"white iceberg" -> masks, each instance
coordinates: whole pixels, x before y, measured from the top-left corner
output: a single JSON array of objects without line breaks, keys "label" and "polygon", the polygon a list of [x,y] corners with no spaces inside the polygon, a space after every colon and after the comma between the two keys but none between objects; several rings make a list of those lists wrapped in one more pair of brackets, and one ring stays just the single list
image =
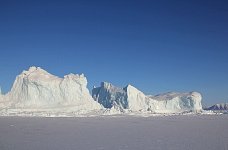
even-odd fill
[{"label": "white iceberg", "polygon": [[17,76],[12,88],[10,92],[3,96],[1,106],[2,110],[4,108],[10,111],[10,110],[33,111],[60,111],[78,112],[79,111],[84,113],[88,111],[102,109],[102,107],[99,103],[95,102],[91,96],[87,87],[87,81],[86,77],[82,74],[81,75],[75,74],[70,74],[63,77],[65,78],[60,78],[51,74],[44,70],[39,67],[30,67],[28,71],[24,71],[19,75]]},{"label": "white iceberg", "polygon": [[108,115],[125,113],[132,114],[136,113],[140,114],[149,113],[181,113],[187,111],[202,111],[201,100],[202,98],[200,93],[196,92],[182,93],[174,93],[174,92],[153,96],[146,95],[136,88],[131,85],[121,88],[112,85],[112,84],[105,82],[101,82],[101,87],[93,88],[91,96],[87,87],[87,80],[84,75],[72,74],[67,75],[62,78],[53,75],[44,70],[39,67],[30,67],[28,71],[24,71],[16,77],[16,79],[10,91],[5,94],[0,93],[0,115],[11,116],[64,116],[72,116],[85,115],[93,116],[95,115],[110,114]]},{"label": "white iceberg", "polygon": [[217,110],[220,111],[218,110],[224,111],[228,111],[228,103],[219,103],[221,104],[216,104],[206,109],[209,110]]},{"label": "white iceberg", "polygon": [[124,88],[122,88],[116,87],[111,84],[106,82],[102,82],[100,87],[94,88],[93,87],[92,94],[92,95],[95,101],[97,101],[102,104],[105,108],[111,108],[114,106],[119,105],[118,109],[119,108],[132,111],[150,111],[156,113],[176,113],[188,111],[198,111],[202,110],[201,100],[202,98],[201,94],[197,92],[181,93],[173,93],[175,92],[167,93],[155,96],[148,96],[136,88],[130,85],[129,85]]}]

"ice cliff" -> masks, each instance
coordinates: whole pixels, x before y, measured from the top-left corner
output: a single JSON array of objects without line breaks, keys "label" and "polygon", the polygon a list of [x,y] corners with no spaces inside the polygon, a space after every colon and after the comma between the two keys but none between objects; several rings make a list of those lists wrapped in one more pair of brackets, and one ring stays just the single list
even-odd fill
[{"label": "ice cliff", "polygon": [[75,74],[70,74],[63,77],[65,78],[60,78],[51,74],[44,70],[39,67],[30,67],[28,71],[24,71],[19,75],[17,76],[12,88],[10,92],[3,96],[5,101],[4,105],[2,104],[5,108],[24,109],[39,109],[43,108],[48,109],[65,108],[63,107],[71,108],[72,111],[83,110],[88,110],[101,109],[102,107],[101,105],[94,101],[89,92],[87,88],[87,81],[86,77],[82,74],[81,75]]},{"label": "ice cliff", "polygon": [[102,82],[100,87],[94,88],[93,87],[92,94],[93,98],[100,103],[106,108],[113,108],[111,107],[118,105],[120,109],[121,108],[126,110],[137,111],[151,111],[157,113],[172,113],[188,111],[198,111],[202,109],[201,102],[201,98],[202,100],[201,94],[197,92],[181,93],[176,93],[172,92],[154,96],[148,96],[136,88],[130,85],[127,86],[123,88],[116,87],[111,84],[106,82]]}]

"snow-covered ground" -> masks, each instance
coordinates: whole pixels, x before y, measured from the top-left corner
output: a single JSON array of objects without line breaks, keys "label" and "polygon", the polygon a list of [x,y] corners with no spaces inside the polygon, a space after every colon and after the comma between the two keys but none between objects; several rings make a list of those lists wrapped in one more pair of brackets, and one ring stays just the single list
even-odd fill
[{"label": "snow-covered ground", "polygon": [[147,117],[125,116],[114,116],[70,118],[64,118],[14,117],[0,117],[0,150],[71,150],[228,150],[228,115],[175,115],[173,116],[159,116]]}]

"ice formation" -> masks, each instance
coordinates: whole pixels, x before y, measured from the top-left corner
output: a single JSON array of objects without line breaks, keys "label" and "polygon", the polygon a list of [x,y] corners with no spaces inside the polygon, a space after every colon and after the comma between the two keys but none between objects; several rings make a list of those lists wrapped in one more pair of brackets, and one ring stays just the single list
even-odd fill
[{"label": "ice formation", "polygon": [[39,67],[30,67],[28,71],[24,71],[19,75],[17,76],[12,88],[10,92],[4,95],[4,102],[1,106],[2,108],[13,109],[28,109],[32,111],[39,109],[45,109],[49,111],[51,109],[61,109],[65,108],[67,110],[76,111],[83,110],[87,111],[91,110],[100,109],[103,107],[93,100],[87,88],[87,80],[82,73],[81,75],[75,74],[70,74],[63,77],[65,78],[60,78],[51,74],[44,70]]},{"label": "ice formation", "polygon": [[2,94],[0,89],[0,115],[18,115],[25,116],[23,115],[36,116],[76,116],[82,114],[96,115],[109,114],[134,113],[136,112],[141,114],[148,113],[177,113],[187,111],[197,111],[202,109],[201,102],[201,94],[197,92],[183,93],[169,93],[153,96],[146,95],[136,88],[131,85],[128,85],[123,88],[116,87],[109,83],[105,82],[101,82],[101,87],[94,87],[92,91],[92,97],[87,88],[87,80],[84,75],[72,74],[67,75],[62,78],[53,75],[44,70],[39,67],[30,67],[28,71],[24,71],[16,77],[16,79],[10,91],[6,94]]},{"label": "ice formation", "polygon": [[228,103],[222,103],[220,104],[216,104],[208,108],[208,110],[227,110],[228,112]]},{"label": "ice formation", "polygon": [[119,106],[118,108],[134,111],[151,111],[157,113],[172,113],[188,111],[198,111],[202,109],[201,102],[201,98],[202,100],[201,94],[197,92],[181,93],[176,93],[172,92],[154,96],[148,96],[136,88],[130,85],[127,86],[123,88],[116,87],[111,84],[106,82],[102,82],[100,87],[94,88],[92,91],[92,95],[94,99],[100,103],[106,108],[110,108],[115,107]]},{"label": "ice formation", "polygon": [[0,89],[0,103],[2,101],[2,97],[3,97],[1,89],[1,86]]}]

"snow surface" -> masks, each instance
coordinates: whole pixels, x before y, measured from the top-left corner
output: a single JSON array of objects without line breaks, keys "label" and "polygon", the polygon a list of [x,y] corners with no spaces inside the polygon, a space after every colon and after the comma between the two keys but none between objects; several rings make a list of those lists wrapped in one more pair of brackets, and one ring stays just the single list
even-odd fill
[{"label": "snow surface", "polygon": [[106,82],[102,82],[100,87],[97,87],[92,90],[92,95],[94,99],[100,103],[106,108],[111,108],[114,106],[115,108],[126,109],[133,111],[149,111],[157,113],[176,113],[188,111],[201,111],[202,109],[201,101],[202,97],[200,93],[196,92],[182,93],[173,93],[175,92],[166,93],[154,96],[148,96],[136,88],[131,85],[129,85],[124,88],[120,88]]},{"label": "snow surface", "polygon": [[0,117],[0,149],[3,150],[228,150],[228,115],[196,115],[184,116],[151,117],[109,117],[73,118],[49,118],[29,117],[25,118],[21,117]]}]

